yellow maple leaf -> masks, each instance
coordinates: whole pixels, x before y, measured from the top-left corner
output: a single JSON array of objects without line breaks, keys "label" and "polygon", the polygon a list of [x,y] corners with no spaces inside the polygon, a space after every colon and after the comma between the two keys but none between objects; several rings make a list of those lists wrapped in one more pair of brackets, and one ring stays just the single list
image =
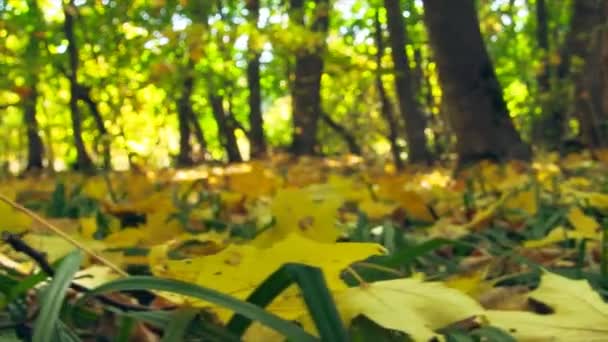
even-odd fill
[{"label": "yellow maple leaf", "polygon": [[145,238],[145,233],[143,230],[136,228],[127,228],[114,233],[113,233],[106,237],[103,241],[106,246],[110,248],[124,248],[137,246],[141,246],[141,245]]},{"label": "yellow maple leaf", "polygon": [[[572,230],[568,230],[561,226],[559,226],[550,231],[544,238],[533,240],[524,241],[523,246],[527,248],[540,248],[570,239],[579,239],[590,238],[578,231]],[[594,238],[596,235],[594,233]]]},{"label": "yellow maple leaf", "polygon": [[381,199],[386,199],[391,200],[399,204],[401,208],[403,208],[408,216],[414,219],[422,221],[431,222],[435,221],[434,217],[427,204],[423,196],[412,190],[406,190],[407,179],[404,177],[385,176],[376,180],[377,188],[376,195]]},{"label": "yellow maple leaf", "polygon": [[592,217],[585,215],[579,207],[573,207],[568,213],[568,220],[575,230],[585,237],[598,238],[598,228],[600,227],[596,220]]},{"label": "yellow maple leaf", "polygon": [[505,311],[490,310],[484,314],[491,324],[503,329],[511,334],[519,341],[603,341],[608,340],[608,306],[596,292],[591,287],[586,280],[573,280],[545,271],[542,276],[540,286],[529,294],[530,297],[545,304],[552,309],[552,313],[542,315],[529,312]]},{"label": "yellow maple leaf", "polygon": [[337,305],[342,318],[348,322],[357,316],[362,314],[384,328],[405,332],[415,341],[428,341],[437,335],[434,330],[463,319],[475,316],[483,312],[483,308],[473,299],[460,291],[447,287],[443,283],[433,282],[424,282],[419,279],[410,278],[376,282],[362,286],[349,288],[335,295]]},{"label": "yellow maple leaf", "polygon": [[242,166],[238,172],[234,172],[228,175],[228,180],[229,188],[233,191],[253,198],[271,195],[281,184],[281,180],[272,169],[266,168],[259,162],[252,162]]},{"label": "yellow maple leaf", "polygon": [[96,199],[101,200],[105,199],[108,192],[107,185],[103,178],[98,176],[99,177],[92,177],[87,180],[83,188],[83,192],[92,198]]},{"label": "yellow maple leaf", "polygon": [[[504,208],[512,210],[520,210],[524,212],[526,216],[531,216],[536,215],[538,208],[535,191],[531,190],[521,191],[505,200]],[[522,215],[515,214],[511,214],[507,217],[517,219]]]},{"label": "yellow maple leaf", "polygon": [[267,246],[282,239],[289,234],[295,232],[314,240],[325,242],[333,242],[340,234],[340,230],[336,227],[337,211],[343,202],[341,196],[333,193],[324,193],[308,189],[290,188],[285,188],[278,191],[271,204],[271,210],[276,220],[276,224],[270,229],[260,235],[253,243],[260,246]]},{"label": "yellow maple leaf", "polygon": [[603,210],[608,210],[608,194],[599,193],[595,192],[592,192],[588,194],[587,199],[589,201],[589,205],[595,208]]},{"label": "yellow maple leaf", "polygon": [[[191,281],[202,286],[209,287],[242,299],[246,298],[261,282],[285,263],[292,262],[297,262],[321,268],[326,278],[328,287],[333,290],[343,289],[347,287],[340,278],[341,271],[353,262],[364,259],[373,255],[383,254],[384,250],[380,245],[373,243],[321,243],[304,237],[299,234],[291,234],[285,239],[276,243],[270,248],[262,249],[249,245],[230,245],[217,254],[193,258],[186,261],[155,258],[156,264],[150,265],[156,275]],[[291,299],[297,299],[296,303],[300,303],[297,293],[289,290],[270,307],[281,315],[292,319],[300,316],[305,309],[301,304],[295,304]],[[228,318],[224,312],[222,318]]]},{"label": "yellow maple leaf", "polygon": [[367,199],[358,204],[359,209],[367,215],[371,219],[380,219],[390,214],[397,208],[397,204],[393,203],[387,203],[379,201],[375,201],[371,199]]},{"label": "yellow maple leaf", "polygon": [[0,230],[12,232],[22,232],[32,227],[33,220],[27,215],[21,212],[14,209],[9,205],[3,202],[0,202],[0,216],[2,219],[0,223]]},{"label": "yellow maple leaf", "polygon": [[456,289],[462,292],[474,297],[480,294],[484,291],[492,287],[492,284],[484,282],[484,280],[488,273],[488,267],[484,267],[483,269],[477,270],[468,274],[457,274],[447,279],[444,283],[448,287]]}]

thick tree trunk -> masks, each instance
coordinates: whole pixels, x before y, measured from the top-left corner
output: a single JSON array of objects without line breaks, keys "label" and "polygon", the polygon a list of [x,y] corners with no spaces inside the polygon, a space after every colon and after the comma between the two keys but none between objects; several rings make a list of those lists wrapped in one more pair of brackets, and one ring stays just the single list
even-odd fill
[{"label": "thick tree trunk", "polygon": [[531,156],[531,150],[520,138],[509,116],[500,85],[495,74],[493,66],[485,47],[479,27],[474,0],[455,1],[435,0],[424,0],[425,12],[425,20],[429,33],[430,42],[434,52],[442,85],[447,113],[452,128],[457,138],[456,148],[460,166],[485,158],[502,160],[507,159],[519,159],[528,160]]},{"label": "thick tree trunk", "polygon": [[[266,143],[264,135],[263,123],[263,119],[261,107],[260,64],[260,53],[256,49],[255,44],[250,36],[249,43],[249,56],[247,70],[247,77],[249,92],[249,122],[250,128],[248,136],[251,148],[251,158],[258,158],[263,157],[266,153]],[[252,26],[257,27],[260,7],[259,0],[248,0],[246,3],[249,14],[249,19]]]},{"label": "thick tree trunk", "polygon": [[38,95],[37,86],[37,77],[34,77],[31,86],[31,90],[23,100],[24,122],[27,131],[28,145],[28,153],[26,171],[39,170],[43,168],[43,155],[44,149],[42,140],[39,134],[39,125],[36,116],[36,107]]},{"label": "thick tree trunk", "polygon": [[[315,154],[317,142],[316,136],[317,132],[318,120],[321,116],[322,110],[320,90],[324,64],[322,55],[325,49],[325,40],[316,43],[314,48],[306,47],[297,53],[295,65],[295,78],[293,86],[293,130],[291,151],[297,155],[310,155]],[[315,16],[311,31],[321,33],[324,37],[327,32],[329,23],[329,5],[327,0],[317,0]],[[304,25],[304,13],[303,0],[291,0],[290,20],[299,25]]]},{"label": "thick tree trunk", "polygon": [[228,160],[230,162],[241,162],[242,158],[238,146],[236,137],[234,133],[234,125],[229,121],[233,118],[229,118],[224,107],[224,101],[222,96],[212,94],[208,97],[211,104],[214,117],[218,126],[219,138],[227,154]]},{"label": "thick tree trunk", "polygon": [[399,123],[393,112],[393,106],[387,94],[382,81],[382,58],[384,54],[384,41],[382,28],[379,16],[379,12],[377,9],[375,16],[375,32],[376,54],[376,88],[378,92],[381,107],[380,110],[387,124],[389,133],[388,138],[390,145],[394,163],[397,169],[403,169],[403,162],[401,159],[401,150],[397,141],[399,134]]},{"label": "thick tree trunk", "polygon": [[407,34],[399,0],[385,0],[384,3],[386,9],[388,29],[390,36],[391,52],[395,70],[395,82],[398,98],[399,108],[406,127],[405,131],[408,144],[408,160],[415,163],[422,162],[430,162],[431,157],[427,147],[425,131],[426,127],[426,120],[416,99],[416,92],[413,88],[413,81],[409,65],[409,60],[405,50],[406,46]]},{"label": "thick tree trunk", "polygon": [[177,159],[177,165],[181,167],[190,166],[194,164],[192,153],[192,147],[190,139],[191,137],[191,122],[192,118],[191,97],[194,85],[194,80],[191,74],[187,73],[183,81],[182,88],[182,93],[177,103],[178,121],[180,138],[179,139],[179,153]]},{"label": "thick tree trunk", "polygon": [[68,52],[70,68],[69,72],[70,90],[70,100],[69,104],[70,108],[74,142],[77,153],[76,168],[80,170],[91,170],[95,167],[86,149],[82,136],[82,119],[80,111],[78,107],[78,95],[79,91],[78,76],[79,59],[78,54],[78,50],[74,33],[74,19],[76,8],[72,0],[64,8],[64,33],[68,42],[67,52]]}]

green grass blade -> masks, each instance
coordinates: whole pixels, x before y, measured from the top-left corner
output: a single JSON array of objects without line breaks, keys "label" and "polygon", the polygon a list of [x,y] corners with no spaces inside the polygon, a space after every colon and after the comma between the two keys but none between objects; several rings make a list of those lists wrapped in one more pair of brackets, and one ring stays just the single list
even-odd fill
[{"label": "green grass blade", "polygon": [[[197,319],[195,324],[190,324],[188,332],[191,335],[205,341],[214,341],[237,342],[242,341],[239,337],[233,334],[224,327],[215,324],[206,320],[204,316],[199,319]],[[172,314],[174,313],[167,311],[142,311],[124,312],[116,310],[115,313],[122,316],[134,318],[139,321],[143,321],[149,324],[165,330],[169,326],[169,322],[173,319]]]},{"label": "green grass blade", "polygon": [[34,287],[48,278],[48,275],[41,271],[26,277],[20,281],[11,288],[8,293],[8,300],[12,301],[20,296],[25,294],[29,290]]},{"label": "green grass blade", "polygon": [[[58,321],[57,331],[56,331],[59,341],[60,342],[81,342],[81,340],[74,330],[61,321]],[[46,340],[49,341],[48,337]]]},{"label": "green grass blade", "polygon": [[75,274],[79,269],[82,257],[81,251],[77,250],[69,254],[63,261],[58,268],[54,277],[49,285],[45,290],[43,298],[41,298],[41,306],[40,313],[35,322],[32,342],[44,342],[48,341],[49,336],[54,336],[55,330],[59,323],[59,314],[68,288]]},{"label": "green grass blade", "polygon": [[155,290],[172,292],[178,294],[192,297],[222,306],[251,319],[256,320],[265,325],[277,331],[293,341],[316,341],[315,337],[306,332],[301,328],[294,324],[266,311],[259,307],[247,302],[241,301],[230,296],[214,290],[175,280],[158,278],[146,276],[135,276],[113,281],[100,286],[89,293],[88,296],[101,293],[117,291],[140,290],[144,289],[149,290]]},{"label": "green grass blade", "polygon": [[[347,341],[347,334],[339,315],[330,292],[320,269],[306,265],[291,263],[283,266],[267,278],[248,298],[248,302],[264,307],[268,305],[288,287],[295,283],[299,286],[304,299],[322,340],[327,341]],[[242,335],[250,324],[250,320],[240,315],[235,315],[228,324],[228,329],[238,335]]]},{"label": "green grass blade", "polygon": [[424,255],[438,248],[449,244],[453,244],[454,242],[450,240],[438,238],[439,239],[433,239],[422,243],[418,245],[401,250],[392,255],[382,258],[380,264],[387,267],[392,267],[394,268],[409,264],[415,260],[419,257]]},{"label": "green grass blade", "polygon": [[187,330],[192,321],[196,316],[197,310],[191,308],[177,309],[172,315],[171,319],[167,327],[164,331],[163,336],[160,342],[164,342],[183,341],[185,336],[186,336]]}]

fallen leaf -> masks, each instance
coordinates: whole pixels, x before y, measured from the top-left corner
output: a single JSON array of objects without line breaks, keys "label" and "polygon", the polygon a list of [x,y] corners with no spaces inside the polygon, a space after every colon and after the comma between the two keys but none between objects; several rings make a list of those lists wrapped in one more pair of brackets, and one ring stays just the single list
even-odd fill
[{"label": "fallen leaf", "polygon": [[364,315],[371,320],[385,328],[405,332],[415,341],[428,341],[437,336],[435,330],[450,324],[482,313],[483,309],[475,300],[461,292],[437,282],[425,282],[419,279],[410,278],[376,282],[356,287],[349,288],[336,295],[336,302],[343,319],[348,322],[359,315]]}]

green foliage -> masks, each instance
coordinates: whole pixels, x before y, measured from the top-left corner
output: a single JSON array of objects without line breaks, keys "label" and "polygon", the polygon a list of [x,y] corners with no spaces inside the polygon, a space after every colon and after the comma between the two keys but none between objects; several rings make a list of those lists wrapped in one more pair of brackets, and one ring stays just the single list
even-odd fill
[{"label": "green foliage", "polygon": [[[77,250],[68,255],[59,266],[53,279],[47,288],[43,290],[40,313],[34,324],[35,325],[33,337],[33,342],[41,342],[48,341],[49,337],[58,335],[55,334],[70,336],[66,331],[68,329],[63,329],[60,324],[59,315],[61,309],[64,304],[64,298],[75,274],[79,270],[82,257],[82,253]],[[60,338],[61,341],[68,341],[64,338]]]},{"label": "green foliage", "polygon": [[141,290],[153,290],[166,291],[195,298],[222,306],[232,310],[250,319],[256,320],[272,328],[281,333],[286,337],[295,339],[299,341],[314,341],[313,337],[297,326],[261,309],[253,304],[242,302],[227,295],[210,289],[203,288],[199,286],[179,281],[142,276],[134,276],[114,281],[104,284],[92,290],[88,295],[98,294],[116,291]]},{"label": "green foliage", "polygon": [[[264,307],[268,305],[280,294],[293,284],[297,284],[299,287],[322,340],[335,341],[348,341],[347,336],[331,295],[324,280],[322,272],[316,268],[300,264],[286,264],[266,279],[247,299],[248,302]],[[232,331],[238,334],[243,334],[251,321],[242,315],[236,315],[228,324],[228,328]]]}]

